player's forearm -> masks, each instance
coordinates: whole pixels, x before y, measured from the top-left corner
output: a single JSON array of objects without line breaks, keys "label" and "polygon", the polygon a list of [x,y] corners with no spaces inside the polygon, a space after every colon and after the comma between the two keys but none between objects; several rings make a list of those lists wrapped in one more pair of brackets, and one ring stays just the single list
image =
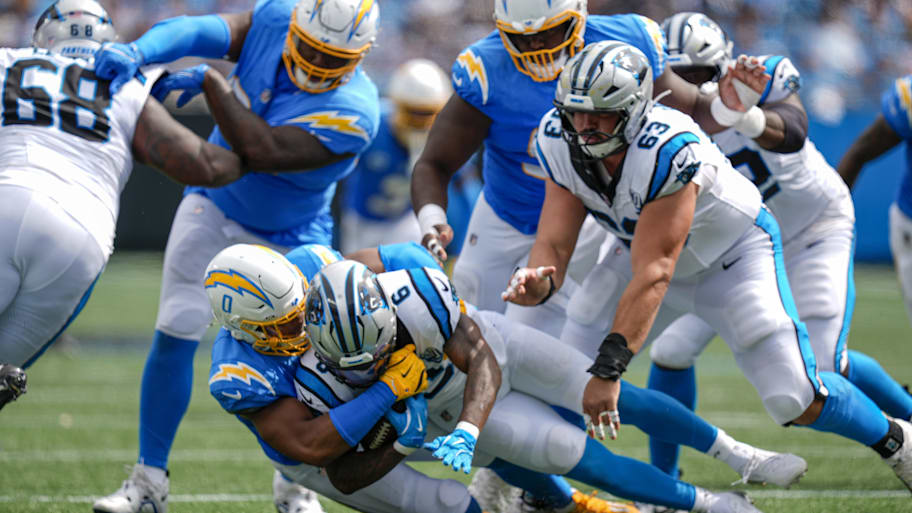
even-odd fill
[{"label": "player's forearm", "polygon": [[384,476],[406,457],[394,449],[391,443],[377,450],[361,452],[350,450],[325,467],[329,480],[335,488],[344,494],[350,494],[372,484]]},{"label": "player's forearm", "polygon": [[796,104],[781,102],[763,108],[765,123],[763,132],[753,140],[762,148],[778,153],[791,153],[801,150],[807,138],[808,128],[808,120],[807,115],[800,103]]},{"label": "player's forearm", "polygon": [[258,144],[263,144],[264,138],[271,139],[269,133],[272,127],[261,118],[243,105],[235,96],[228,81],[218,72],[213,69],[208,69],[203,82],[203,90],[211,112],[223,136],[235,152],[243,158]]},{"label": "player's forearm", "polygon": [[222,17],[214,15],[204,16],[182,16],[165,20],[155,25],[133,43],[142,55],[144,64],[171,62],[186,56],[213,58],[221,58],[227,55],[232,42],[229,26]]},{"label": "player's forearm", "polygon": [[447,188],[452,174],[445,171],[428,159],[419,158],[414,168],[410,185],[412,206],[416,214],[420,211],[421,207],[428,204],[435,204],[440,206],[445,210],[447,206]]},{"label": "player's forearm", "polygon": [[[573,249],[574,244],[568,249],[563,245],[546,240],[541,240],[541,234],[537,237],[530,254],[528,265],[532,269],[544,266],[554,266],[556,269],[555,273],[551,275],[554,285],[554,291],[559,290],[562,284],[565,279],[568,266]],[[543,297],[548,291],[549,287],[543,280],[539,296]]]},{"label": "player's forearm", "polygon": [[477,351],[470,361],[463,401],[463,408],[459,420],[470,423],[481,430],[486,422],[496,400],[496,395],[501,383],[501,371],[492,352],[485,342],[484,350]]},{"label": "player's forearm", "polygon": [[626,339],[630,350],[635,354],[640,350],[651,328],[668,287],[673,270],[673,266],[671,270],[659,268],[635,275],[624,291],[619,302],[611,332],[621,333]]}]

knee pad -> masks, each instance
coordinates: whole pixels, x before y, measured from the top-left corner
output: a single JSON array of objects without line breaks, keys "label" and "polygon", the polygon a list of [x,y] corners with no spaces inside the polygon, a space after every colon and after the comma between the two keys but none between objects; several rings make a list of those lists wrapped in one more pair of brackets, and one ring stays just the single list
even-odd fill
[{"label": "knee pad", "polygon": [[701,353],[714,337],[716,333],[709,326],[697,317],[688,315],[680,318],[667,327],[652,343],[650,349],[650,358],[656,364],[666,368],[680,370],[692,367]]},{"label": "knee pad", "polygon": [[763,398],[763,403],[769,415],[773,418],[775,422],[781,425],[785,425],[794,420],[803,414],[809,405],[802,402],[797,396],[791,395],[775,395]]},{"label": "knee pad", "polygon": [[568,423],[560,423],[552,426],[546,434],[545,455],[546,461],[558,471],[548,473],[559,474],[565,474],[577,465],[581,459],[586,447],[586,433],[577,427]]},{"label": "knee pad", "polygon": [[[725,340],[734,349],[745,350],[781,329],[793,329],[791,320],[781,305],[781,300],[778,296],[771,298],[768,294],[763,294],[764,290],[747,287],[741,287],[736,296],[727,301],[730,306],[726,310],[727,326],[730,331],[731,340]],[[770,304],[774,299],[776,304]]]},{"label": "knee pad", "polygon": [[197,340],[202,337],[212,319],[212,315],[208,300],[201,285],[193,284],[183,284],[170,287],[171,293],[161,298],[156,325],[156,329],[168,335],[182,339]]},{"label": "knee pad", "polygon": [[839,295],[832,285],[834,279],[845,280],[845,276],[832,276],[832,267],[822,265],[804,266],[802,270],[801,279],[797,279],[791,285],[794,297],[801,319],[813,318],[828,319],[843,315],[846,304],[845,289]]}]

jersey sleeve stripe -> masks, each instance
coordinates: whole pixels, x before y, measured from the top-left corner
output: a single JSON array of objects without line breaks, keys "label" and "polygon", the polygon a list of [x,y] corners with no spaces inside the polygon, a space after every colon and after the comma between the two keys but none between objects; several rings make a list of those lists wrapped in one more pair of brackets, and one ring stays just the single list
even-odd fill
[{"label": "jersey sleeve stripe", "polygon": [[444,341],[448,341],[451,335],[450,322],[450,313],[430,279],[427,275],[425,269],[409,269],[407,272],[418,295],[422,299],[435,321],[442,336]]},{"label": "jersey sleeve stripe", "polygon": [[301,366],[304,373],[297,373],[295,377],[296,382],[303,388],[311,392],[325,404],[330,409],[340,405],[344,402],[335,394],[330,386],[319,376],[311,369]]},{"label": "jersey sleeve stripe", "polygon": [[678,152],[689,144],[699,142],[699,137],[691,132],[682,132],[673,136],[669,139],[659,148],[656,163],[650,183],[646,202],[653,200],[666,182],[671,172],[671,167]]},{"label": "jersey sleeve stripe", "polygon": [[775,71],[779,64],[783,60],[783,56],[774,56],[764,60],[764,65],[766,69],[765,73],[770,76],[770,80],[768,81],[759,101],[757,105],[762,105],[768,97],[773,85],[775,75]]}]

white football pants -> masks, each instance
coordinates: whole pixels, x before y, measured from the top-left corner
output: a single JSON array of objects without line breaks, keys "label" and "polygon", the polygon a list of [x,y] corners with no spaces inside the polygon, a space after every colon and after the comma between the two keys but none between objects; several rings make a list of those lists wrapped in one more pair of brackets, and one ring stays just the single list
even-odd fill
[{"label": "white football pants", "polygon": [[894,260],[894,264],[902,290],[903,297],[908,315],[912,321],[912,219],[908,218],[894,202],[889,208],[889,240],[891,252]]}]

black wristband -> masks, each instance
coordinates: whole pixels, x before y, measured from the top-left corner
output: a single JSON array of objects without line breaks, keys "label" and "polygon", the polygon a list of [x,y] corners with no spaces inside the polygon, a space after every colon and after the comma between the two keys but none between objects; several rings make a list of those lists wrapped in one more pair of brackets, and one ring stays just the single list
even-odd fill
[{"label": "black wristband", "polygon": [[632,358],[634,353],[628,349],[625,337],[619,333],[613,333],[606,336],[599,349],[599,353],[591,367],[586,371],[597,377],[610,380],[617,381],[626,370],[627,366]]},{"label": "black wristband", "polygon": [[555,291],[555,284],[552,275],[548,275],[547,277],[549,280],[550,287],[548,293],[536,304],[539,305],[543,304],[548,301]]}]

